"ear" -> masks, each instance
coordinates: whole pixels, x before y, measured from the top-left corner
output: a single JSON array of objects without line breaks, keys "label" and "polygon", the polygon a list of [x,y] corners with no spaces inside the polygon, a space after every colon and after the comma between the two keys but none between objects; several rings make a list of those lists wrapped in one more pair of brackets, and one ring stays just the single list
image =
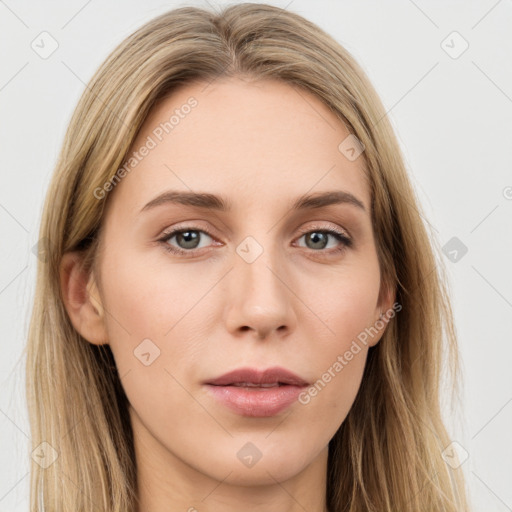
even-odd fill
[{"label": "ear", "polygon": [[373,328],[379,330],[378,334],[373,335],[368,343],[369,346],[373,346],[377,344],[383,335],[389,321],[392,317],[396,315],[396,311],[400,311],[401,307],[396,310],[393,307],[395,300],[395,292],[391,287],[384,285],[379,293],[379,297],[375,313]]},{"label": "ear", "polygon": [[93,272],[88,273],[83,270],[82,265],[83,254],[79,252],[69,252],[64,254],[60,267],[60,283],[65,307],[72,323],[76,330],[89,342],[96,345],[107,344],[108,338],[104,318],[104,310],[94,276]]}]

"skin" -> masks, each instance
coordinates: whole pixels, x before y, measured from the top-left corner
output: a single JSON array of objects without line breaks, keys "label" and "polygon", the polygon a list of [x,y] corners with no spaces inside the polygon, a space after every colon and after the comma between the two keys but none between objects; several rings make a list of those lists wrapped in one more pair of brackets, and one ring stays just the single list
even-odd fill
[{"label": "skin", "polygon": [[[378,343],[385,327],[365,345],[307,405],[296,402],[274,417],[254,418],[238,415],[211,397],[201,382],[245,365],[262,369],[278,364],[314,384],[350,348],[352,341],[394,303],[391,295],[381,291],[380,273],[370,215],[370,194],[363,170],[363,157],[350,161],[337,148],[350,132],[317,97],[275,80],[253,82],[240,78],[217,80],[206,88],[204,83],[188,84],[158,104],[150,113],[132,148],[139,148],[155,128],[193,95],[199,103],[116,187],[107,200],[97,274],[83,275],[78,268],[79,254],[67,253],[62,260],[62,285],[70,320],[85,339],[94,344],[110,343],[128,400],[134,434],[140,503],[139,512],[200,511],[326,511],[325,498],[328,444],[348,413],[359,389],[369,347]],[[221,194],[232,202],[232,212],[221,212],[168,203],[144,212],[139,211],[152,199],[168,189]],[[366,211],[347,203],[296,212],[289,208],[300,195],[334,190],[349,191],[364,204]],[[329,234],[323,246],[306,234],[336,228],[353,239],[353,245],[336,254],[332,252],[343,244]],[[195,248],[175,236],[158,243],[165,230],[178,227],[199,230],[199,245]],[[264,252],[250,264],[235,251],[248,235],[256,240]],[[160,355],[147,367],[133,353],[147,337],[160,349]],[[243,464],[236,453],[249,441],[263,454],[252,468]],[[184,256],[165,252],[165,244],[190,251]]]}]

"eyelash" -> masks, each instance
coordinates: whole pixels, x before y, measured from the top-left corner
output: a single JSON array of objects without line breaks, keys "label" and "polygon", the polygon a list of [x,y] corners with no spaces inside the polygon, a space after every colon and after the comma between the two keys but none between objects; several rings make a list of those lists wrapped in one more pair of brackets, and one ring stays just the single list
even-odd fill
[{"label": "eyelash", "polygon": [[[338,248],[328,251],[310,249],[314,252],[325,253],[332,256],[340,254],[347,249],[352,247],[353,241],[342,232],[335,229],[322,229],[314,227],[301,233],[299,238],[311,233],[325,233],[330,235],[337,239],[341,244]],[[189,255],[200,249],[193,249],[187,250],[171,246],[168,242],[174,235],[189,231],[195,231],[203,233],[213,238],[215,237],[207,230],[192,226],[188,226],[183,228],[177,229],[164,233],[162,238],[156,240],[161,243],[166,251],[173,254],[182,255]]]}]

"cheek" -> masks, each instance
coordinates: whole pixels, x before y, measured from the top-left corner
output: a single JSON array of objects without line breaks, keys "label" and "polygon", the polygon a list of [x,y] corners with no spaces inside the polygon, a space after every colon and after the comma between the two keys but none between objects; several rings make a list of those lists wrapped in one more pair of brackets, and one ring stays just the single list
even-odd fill
[{"label": "cheek", "polygon": [[308,301],[315,313],[329,329],[324,329],[327,338],[334,342],[332,347],[339,351],[343,351],[347,349],[351,341],[373,325],[377,318],[376,311],[380,285],[380,278],[377,259],[373,259],[357,262],[342,268],[339,272],[333,273],[328,277],[316,282],[316,289],[311,282],[308,288],[318,290],[313,294],[309,294]]},{"label": "cheek", "polygon": [[[315,351],[310,353],[311,363],[315,365],[317,376],[315,383],[303,395],[300,401],[305,405],[315,405],[322,418],[329,416],[341,422],[348,412],[359,389],[366,361],[370,341],[375,332],[372,328],[376,319],[375,313],[380,286],[378,264],[376,259],[346,268],[340,273],[333,274],[332,280],[325,279],[322,293],[310,294],[309,299],[315,306],[315,313],[328,328],[318,330],[318,325],[308,333],[316,340]],[[313,335],[321,331],[323,336]]]},{"label": "cheek", "polygon": [[122,383],[130,402],[143,415],[146,407],[147,414],[156,416],[170,414],[168,407],[172,404],[175,410],[190,408],[195,405],[183,388],[190,389],[190,382],[204,377],[197,368],[197,363],[205,360],[206,349],[210,342],[212,321],[218,320],[218,314],[214,313],[220,302],[216,283],[219,279],[206,264],[195,270],[191,264],[171,264],[166,260],[164,251],[156,260],[126,248],[122,251],[112,252],[105,258],[102,279],[105,306],[108,312],[106,320],[110,344],[120,376],[126,376]]},{"label": "cheek", "polygon": [[[145,257],[142,252],[126,250],[116,254],[113,250],[105,260],[103,273],[104,291],[104,300],[109,313],[107,320],[108,327],[124,338],[128,335],[133,341],[149,337],[161,339],[172,335],[173,329],[190,313],[194,316],[193,308],[211,285],[211,278],[190,270],[183,265],[166,262],[164,252],[158,259]],[[152,252],[160,251],[160,248],[152,248]],[[114,335],[113,340],[118,338]]]},{"label": "cheek", "polygon": [[320,401],[317,405],[319,411],[324,411],[327,416],[333,416],[341,422],[348,412],[358,391],[362,377],[368,349],[364,345],[350,344],[343,343],[343,349],[330,354],[328,363],[326,363],[318,374],[318,379],[300,396],[299,401],[306,406],[316,400]]},{"label": "cheek", "polygon": [[194,305],[212,284],[203,282],[198,278],[190,279],[190,273],[179,272],[179,265],[159,268],[151,266],[141,255],[125,253],[122,257],[113,253],[105,261],[105,270],[102,279],[109,337],[109,341],[128,401],[136,412],[138,420],[155,431],[162,429],[169,431],[161,437],[178,438],[180,433],[187,432],[190,427],[185,420],[176,419],[177,411],[185,411],[198,417],[205,412],[188,392],[187,372],[191,371],[191,362],[200,359],[202,345],[208,337],[198,335],[197,330],[201,328],[200,322],[193,322],[201,308],[193,309]]},{"label": "cheek", "polygon": [[172,280],[165,278],[140,255],[135,252],[121,250],[117,252],[112,251],[105,257],[102,275],[103,291],[102,297],[106,312],[106,323],[110,345],[121,376],[132,370],[139,370],[149,364],[159,366],[171,357],[165,340],[172,336],[174,327],[186,315],[187,301],[183,299],[182,289],[185,284],[180,282],[180,274],[176,272]]}]

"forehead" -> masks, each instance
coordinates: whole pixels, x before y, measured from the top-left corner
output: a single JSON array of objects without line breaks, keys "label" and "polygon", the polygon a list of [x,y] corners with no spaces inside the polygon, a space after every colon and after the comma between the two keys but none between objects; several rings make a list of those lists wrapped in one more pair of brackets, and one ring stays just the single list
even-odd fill
[{"label": "forehead", "polygon": [[354,161],[349,160],[338,147],[349,135],[347,128],[321,100],[312,94],[281,81],[267,80],[252,82],[239,78],[227,78],[210,83],[198,82],[185,85],[155,105],[141,128],[129,152],[127,160],[131,157],[133,165],[124,167],[131,169],[115,188],[115,200],[139,210],[152,198],[168,189],[188,191],[204,191],[230,198],[235,207],[265,202],[284,205],[288,196],[293,200],[307,193],[329,190],[344,190],[358,197],[369,211],[370,197],[365,175],[363,155]]}]

